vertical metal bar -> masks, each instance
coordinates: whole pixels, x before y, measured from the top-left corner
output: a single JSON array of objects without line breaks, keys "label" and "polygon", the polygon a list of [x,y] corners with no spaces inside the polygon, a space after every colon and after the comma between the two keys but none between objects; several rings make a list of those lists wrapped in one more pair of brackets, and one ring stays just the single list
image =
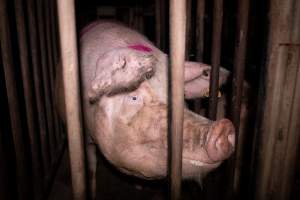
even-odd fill
[{"label": "vertical metal bar", "polygon": [[83,148],[83,139],[81,118],[80,99],[79,75],[77,55],[77,43],[76,39],[75,16],[74,0],[64,0],[66,1],[57,0],[58,5],[59,27],[63,73],[63,79],[66,103],[67,130],[68,134],[68,142],[71,172],[73,192],[74,199],[78,200],[82,200],[86,198],[85,175],[84,153]]},{"label": "vertical metal bar", "polygon": [[209,117],[212,121],[216,119],[217,107],[217,102],[219,75],[220,58],[221,54],[221,37],[222,29],[223,7],[223,0],[214,0],[213,3],[213,29],[211,57],[211,63],[212,67],[210,79],[210,86],[209,95],[210,93],[209,102]]},{"label": "vertical metal bar", "polygon": [[237,27],[236,34],[235,46],[234,67],[233,77],[232,90],[233,97],[232,98],[232,114],[231,114],[233,123],[235,126],[237,134],[240,120],[241,101],[242,99],[243,86],[245,66],[246,47],[247,43],[248,18],[249,8],[249,0],[239,0],[238,3]]},{"label": "vertical metal bar", "polygon": [[189,56],[191,52],[192,40],[192,0],[186,0],[186,19],[187,17],[186,24],[186,39],[185,46],[186,44],[185,55],[185,59],[188,60],[189,60]]},{"label": "vertical metal bar", "polygon": [[235,151],[233,156],[233,160],[235,167],[233,167],[232,186],[234,198],[238,195],[240,183],[240,172],[242,162],[239,158],[242,150],[238,145],[240,116],[241,108],[242,95],[243,91],[243,86],[245,66],[246,49],[247,41],[248,22],[249,8],[249,0],[239,0],[238,3],[237,26],[236,33],[235,47],[234,66],[232,88],[231,115],[233,123],[235,127],[236,131],[236,135],[235,146],[237,147],[237,151]]},{"label": "vertical metal bar", "polygon": [[166,4],[167,4],[166,0],[157,0],[155,1],[155,5],[156,29],[156,45],[161,49],[164,51],[166,50],[166,29],[167,31],[166,25],[167,27],[166,20],[166,16],[165,11],[166,13]]},{"label": "vertical metal bar", "polygon": [[18,36],[18,40],[20,56],[20,62],[23,82],[24,96],[25,102],[26,116],[28,129],[30,146],[31,152],[32,171],[33,175],[34,191],[35,199],[41,199],[43,194],[42,175],[42,170],[40,161],[39,156],[39,149],[40,149],[38,141],[36,130],[37,128],[35,124],[36,116],[34,102],[32,85],[33,85],[32,79],[32,75],[30,73],[28,55],[27,35],[26,30],[24,18],[24,9],[22,0],[14,0],[16,17],[17,28]]},{"label": "vertical metal bar", "polygon": [[[205,0],[197,0],[196,15],[196,60],[200,62],[203,62],[204,44],[204,30],[205,6]],[[201,112],[201,99],[198,99],[194,100],[194,106],[196,114]]]},{"label": "vertical metal bar", "polygon": [[44,97],[46,112],[48,136],[48,140],[50,149],[50,158],[52,163],[53,158],[55,155],[55,148],[53,138],[54,125],[53,120],[53,112],[51,98],[51,85],[49,79],[49,67],[50,67],[47,62],[47,54],[48,54],[45,36],[46,35],[45,26],[45,20],[43,16],[44,10],[43,12],[43,7],[42,5],[43,1],[37,0],[36,0],[37,16],[37,22],[38,28],[40,49],[42,74],[43,81]]},{"label": "vertical metal bar", "polygon": [[[53,60],[53,73],[57,75],[56,70],[58,69],[59,65],[59,53],[57,31],[58,26],[57,21],[57,10],[56,1],[48,1],[50,4],[50,13],[51,23],[50,21],[51,29],[52,42]],[[57,129],[55,137],[58,144],[60,146],[62,133],[60,126],[57,110],[55,109],[53,110],[54,114],[54,122]],[[56,93],[53,90],[54,94]]]},{"label": "vertical metal bar", "polygon": [[156,42],[156,46],[160,48],[161,46],[161,14],[160,16],[161,10],[160,12],[161,8],[160,3],[161,0],[155,0],[155,25],[156,33],[155,38]]},{"label": "vertical metal bar", "polygon": [[171,143],[170,160],[171,196],[171,200],[178,200],[180,197],[181,184],[182,166],[182,144],[183,122],[184,94],[183,83],[184,85],[184,69],[185,51],[186,29],[186,0],[170,0],[170,49],[171,81],[170,79],[171,89],[170,94],[171,100],[171,111],[170,109],[171,117]]},{"label": "vertical metal bar", "polygon": [[28,169],[26,153],[25,146],[23,138],[23,134],[21,121],[20,114],[20,108],[18,96],[17,91],[17,83],[15,77],[15,73],[13,60],[11,39],[11,35],[9,27],[9,21],[7,11],[7,7],[6,0],[0,0],[0,41],[1,49],[5,80],[7,97],[8,97],[8,102],[10,117],[11,127],[13,138],[16,157],[16,170],[18,199],[30,199],[30,180],[28,175],[29,170]]},{"label": "vertical metal bar", "polygon": [[54,70],[53,53],[52,49],[51,32],[50,22],[51,18],[50,13],[50,7],[49,2],[51,1],[42,1],[42,9],[44,12],[45,30],[47,51],[47,55],[48,67],[47,67],[49,86],[50,86],[49,97],[51,106],[52,124],[53,122],[52,127],[54,128],[50,133],[51,140],[49,140],[53,142],[54,151],[55,150],[57,149],[57,140],[56,136],[58,131],[58,125],[56,121],[54,110]]},{"label": "vertical metal bar", "polygon": [[56,28],[57,24],[56,19],[56,6],[55,1],[48,1],[50,5],[50,16],[48,17],[52,18],[50,20],[51,29],[52,43],[52,47],[53,55],[54,65],[56,66],[58,62],[57,41]]},{"label": "vertical metal bar", "polygon": [[196,15],[197,15],[196,20],[196,60],[199,61],[203,62],[204,46],[204,31],[205,13],[205,0],[197,0]]},{"label": "vertical metal bar", "polygon": [[47,129],[46,122],[45,109],[43,103],[42,80],[41,78],[39,54],[37,37],[38,39],[36,28],[36,23],[35,18],[36,20],[34,1],[32,0],[27,0],[27,10],[29,30],[30,38],[29,36],[30,43],[31,59],[33,75],[33,79],[36,99],[37,116],[39,128],[41,148],[41,152],[43,161],[43,168],[44,172],[48,171],[50,166],[49,151],[49,147],[47,141]]}]

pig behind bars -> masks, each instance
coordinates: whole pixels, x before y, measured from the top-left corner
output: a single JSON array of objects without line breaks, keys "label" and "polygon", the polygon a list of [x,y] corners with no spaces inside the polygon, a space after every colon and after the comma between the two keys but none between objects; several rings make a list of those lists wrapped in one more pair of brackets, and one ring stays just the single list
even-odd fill
[{"label": "pig behind bars", "polygon": [[[95,179],[97,158],[96,157],[96,146],[100,149],[106,159],[122,172],[146,179],[158,179],[167,176],[167,150],[168,146],[167,133],[167,88],[168,56],[158,49],[146,38],[135,31],[117,23],[102,21],[97,21],[82,29],[80,40],[80,55],[83,103],[84,125],[87,138],[87,150],[89,165],[89,176],[92,198],[95,198],[96,179]],[[183,148],[182,171],[183,178],[199,178],[218,166],[222,161],[230,156],[234,149],[235,137],[235,131],[231,122],[225,118],[217,121],[211,121],[185,108],[184,113]],[[184,91],[187,98],[206,96],[209,90],[210,66],[199,63],[186,61],[185,66],[185,80]],[[63,119],[63,92],[60,88],[59,95],[59,109]],[[220,85],[226,81],[228,73],[225,69],[221,69],[220,76]]]}]

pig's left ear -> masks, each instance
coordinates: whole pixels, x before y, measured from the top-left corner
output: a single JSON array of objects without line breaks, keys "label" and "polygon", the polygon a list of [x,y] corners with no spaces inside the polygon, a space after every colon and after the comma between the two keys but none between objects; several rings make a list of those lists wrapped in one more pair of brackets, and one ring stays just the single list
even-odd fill
[{"label": "pig's left ear", "polygon": [[114,50],[110,51],[103,55],[99,57],[96,64],[97,66],[94,79],[92,81],[91,86],[89,92],[89,99],[90,103],[94,103],[103,95],[111,95],[123,92],[131,91],[136,89],[144,80],[152,77],[155,72],[157,60],[154,55],[150,52],[138,51],[133,49],[125,48],[121,48]]}]

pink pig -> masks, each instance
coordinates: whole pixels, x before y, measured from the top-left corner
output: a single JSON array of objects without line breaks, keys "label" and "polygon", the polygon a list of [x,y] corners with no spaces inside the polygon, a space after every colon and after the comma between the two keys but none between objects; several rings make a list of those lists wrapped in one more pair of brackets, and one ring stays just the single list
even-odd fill
[{"label": "pink pig", "polygon": [[[167,152],[168,147],[167,132],[167,87],[168,57],[151,43],[147,38],[133,30],[117,23],[102,21],[97,21],[83,29],[80,40],[80,56],[83,102],[84,123],[85,131],[89,138],[87,146],[92,197],[95,198],[96,146],[100,149],[106,159],[122,172],[146,179],[158,179],[167,176]],[[195,178],[202,177],[208,172],[220,165],[222,161],[230,156],[234,149],[235,131],[231,122],[227,119],[212,121],[185,108],[184,115],[183,150],[182,170],[183,178]],[[201,97],[209,93],[210,66],[195,62],[185,62],[185,98],[192,98]],[[220,72],[220,85],[224,83],[229,73],[223,67]]]}]

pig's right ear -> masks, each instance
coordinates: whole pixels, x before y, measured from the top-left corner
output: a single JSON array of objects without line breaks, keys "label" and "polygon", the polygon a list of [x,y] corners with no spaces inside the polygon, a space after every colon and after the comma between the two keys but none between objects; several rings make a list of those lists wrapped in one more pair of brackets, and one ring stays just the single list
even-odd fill
[{"label": "pig's right ear", "polygon": [[135,90],[143,81],[152,77],[155,72],[157,61],[154,55],[150,52],[143,52],[132,49],[124,48],[120,48],[122,49],[113,50],[99,57],[96,64],[97,65],[95,73],[94,78],[91,83],[88,95],[90,103],[94,103],[103,95],[111,95],[124,92]]}]

